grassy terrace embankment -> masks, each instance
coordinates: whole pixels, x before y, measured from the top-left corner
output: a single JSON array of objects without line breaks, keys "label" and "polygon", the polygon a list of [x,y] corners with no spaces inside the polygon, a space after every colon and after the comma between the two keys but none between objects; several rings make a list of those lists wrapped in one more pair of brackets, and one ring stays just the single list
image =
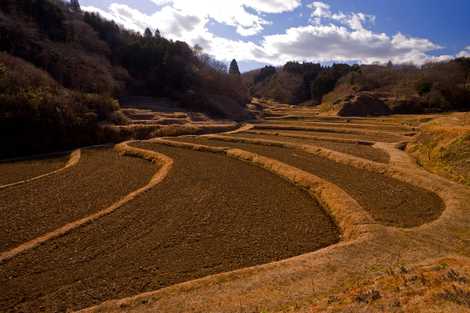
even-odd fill
[{"label": "grassy terrace embankment", "polygon": [[243,143],[237,143],[206,139],[202,137],[182,138],[177,140],[188,142],[223,147],[239,148],[278,160],[311,173],[335,184],[347,192],[377,221],[385,225],[403,227],[414,227],[437,219],[443,211],[443,204],[439,197],[432,193],[389,177],[380,174],[358,169],[345,165],[298,150],[277,147]]},{"label": "grassy terrace embankment", "polygon": [[136,144],[139,148],[154,149],[174,159],[174,165],[167,178],[158,185],[109,215],[14,258],[0,265],[0,283],[3,291],[0,296],[0,312],[56,312],[68,308],[79,309],[111,299],[124,297],[157,289],[204,276],[283,259],[319,249],[337,242],[339,238],[336,227],[317,202],[305,192],[267,171],[218,154],[169,147],[146,143]]},{"label": "grassy terrace embankment", "polygon": [[[146,184],[155,171],[155,167],[149,162],[136,158],[121,156],[111,148],[103,148],[90,150],[86,149],[82,151],[81,159],[78,164],[62,172],[35,181],[5,189],[0,191],[0,248],[2,252],[80,218],[109,206],[124,196]],[[49,164],[46,160],[44,170],[49,170]],[[8,164],[3,164],[4,168],[8,168]],[[13,163],[13,168],[18,167]]]}]

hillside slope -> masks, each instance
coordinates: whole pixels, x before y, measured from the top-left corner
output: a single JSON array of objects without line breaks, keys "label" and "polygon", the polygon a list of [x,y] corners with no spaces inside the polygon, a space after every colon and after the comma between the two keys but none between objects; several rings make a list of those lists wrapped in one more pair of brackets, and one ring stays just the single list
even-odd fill
[{"label": "hillside slope", "polygon": [[252,71],[244,74],[243,78],[250,90],[252,96],[259,98],[267,98],[284,104],[321,104],[320,109],[324,112],[346,116],[358,116],[412,113],[416,114],[437,112],[456,111],[465,111],[470,109],[470,58],[458,58],[450,61],[426,64],[421,67],[413,65],[376,64],[372,65],[359,65],[335,64],[328,66],[312,63],[287,62],[283,67],[277,68],[267,66],[262,69]]},{"label": "hillside slope", "polygon": [[249,102],[248,93],[239,75],[229,75],[220,63],[197,49],[193,49],[184,42],[167,40],[157,32],[153,33],[148,29],[142,34],[127,30],[93,13],[83,12],[79,8],[61,0],[5,0],[0,2],[0,95],[2,102],[0,117],[4,137],[10,131],[0,152],[0,156],[49,152],[78,146],[123,140],[130,135],[110,131],[100,126],[125,124],[127,121],[119,111],[119,105],[113,98],[136,95],[157,98],[169,98],[180,107],[192,112],[203,112],[212,117],[239,120],[250,118],[245,105]]}]

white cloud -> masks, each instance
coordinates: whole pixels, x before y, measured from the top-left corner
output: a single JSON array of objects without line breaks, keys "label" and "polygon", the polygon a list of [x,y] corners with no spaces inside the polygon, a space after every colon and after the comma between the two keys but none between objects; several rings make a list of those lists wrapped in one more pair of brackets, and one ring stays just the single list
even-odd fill
[{"label": "white cloud", "polygon": [[[210,19],[208,15],[202,14],[204,10],[194,7],[192,11],[188,6],[183,11],[177,6],[163,6],[158,11],[151,15],[147,15],[126,5],[114,3],[106,11],[90,6],[85,6],[81,8],[86,11],[96,12],[107,19],[113,20],[124,27],[138,32],[142,32],[148,27],[152,29],[159,29],[162,35],[173,40],[182,40],[187,42],[191,45],[197,44],[203,47],[205,51],[222,59],[228,60],[234,58],[241,60],[250,60],[259,58],[264,55],[262,49],[253,42],[245,41],[237,41],[216,36],[209,32],[207,28]],[[218,18],[220,22],[233,23],[229,20],[225,21],[224,18],[230,18],[221,14]]]},{"label": "white cloud", "polygon": [[408,37],[399,33],[392,37],[382,33],[376,33],[366,30],[353,30],[344,26],[331,25],[311,25],[287,29],[285,34],[266,36],[263,45],[266,51],[271,55],[280,58],[283,62],[290,59],[303,60],[310,60],[322,62],[331,61],[359,61],[364,63],[383,62],[390,60],[395,63],[411,62],[421,64],[425,62],[428,57],[426,53],[439,48],[439,46],[426,39]]},{"label": "white cloud", "polygon": [[311,4],[307,6],[311,8],[312,10],[313,8],[312,17],[321,18],[329,18],[332,14],[332,12],[330,10],[330,6],[327,4],[322,2],[316,1]]},{"label": "white cloud", "polygon": [[455,58],[454,57],[453,55],[441,55],[437,56],[432,56],[427,58],[426,63],[431,63],[446,62],[451,60]]},{"label": "white cloud", "polygon": [[432,57],[427,54],[442,47],[427,39],[408,36],[398,33],[392,36],[382,33],[377,33],[367,29],[367,26],[374,24],[376,17],[360,12],[345,13],[341,12],[333,12],[327,3],[316,1],[307,6],[311,9],[311,25],[288,28],[285,33],[265,36],[262,46],[268,57],[274,59],[279,63],[283,63],[288,60],[305,60],[321,62],[334,61],[356,61],[364,63],[381,62],[386,62],[390,60],[395,63],[403,63],[407,62],[422,64]]},{"label": "white cloud", "polygon": [[247,8],[253,9],[258,13],[280,13],[294,10],[301,4],[301,0],[232,0],[228,1],[212,0],[152,0],[158,5],[166,5],[170,6],[184,15],[193,15],[203,19],[210,18],[220,23],[235,27],[237,32],[243,36],[249,36],[257,34],[263,30],[264,26],[271,23],[260,16],[260,15],[249,12]]},{"label": "white cloud", "polygon": [[354,13],[346,14],[342,12],[332,13],[330,5],[323,2],[316,1],[307,6],[312,9],[311,18],[311,22],[315,25],[321,25],[323,20],[335,21],[349,27],[354,30],[362,30],[365,28],[364,24],[373,24],[375,21],[375,16],[362,13]]},{"label": "white cloud", "polygon": [[[276,13],[292,11],[300,5],[300,0],[232,0],[228,1],[212,0],[152,0],[160,6],[155,14],[147,15],[126,5],[114,3],[105,11],[90,7],[84,7],[85,10],[98,12],[106,18],[114,20],[127,28],[137,31],[142,31],[147,27],[160,30],[165,37],[176,40],[183,40],[192,45],[199,44],[209,53],[220,59],[228,60],[235,58],[240,61],[254,61],[279,65],[289,60],[322,62],[337,61],[355,61],[366,63],[391,61],[395,63],[409,62],[422,64],[430,60],[443,59],[450,56],[431,57],[428,53],[442,48],[428,39],[412,37],[399,33],[392,35],[374,32],[367,28],[373,25],[376,17],[360,12],[333,12],[327,3],[316,1],[306,7],[311,9],[311,25],[302,25],[287,29],[282,33],[263,36],[259,43],[243,40],[234,40],[217,36],[209,31],[208,26],[211,20],[234,27],[238,33],[245,36],[262,33],[264,26],[271,23],[264,13]],[[460,53],[470,53],[470,46]]]},{"label": "white cloud", "polygon": [[462,51],[460,51],[457,55],[457,57],[470,57],[470,46],[465,47]]},{"label": "white cloud", "polygon": [[244,5],[250,7],[254,9],[259,12],[270,13],[277,13],[288,12],[293,10],[297,8],[301,5],[301,0],[244,0],[240,2]]},{"label": "white cloud", "polygon": [[148,27],[154,30],[159,29],[161,33],[173,39],[182,40],[190,40],[195,32],[203,32],[207,21],[195,15],[187,15],[169,6],[165,6],[150,16],[123,4],[112,3],[107,11],[88,6],[81,8],[86,11],[96,12],[105,18],[112,20],[126,28],[138,32],[142,32]]},{"label": "white cloud", "polygon": [[280,13],[294,10],[301,5],[301,0],[233,0],[229,1],[211,0],[202,0],[198,1],[190,0],[151,0],[158,5],[173,4],[181,9],[198,7],[199,8],[206,12],[210,12],[215,16],[214,17],[220,14],[226,14],[225,10],[214,10],[214,8],[228,8],[227,5],[231,7],[250,7],[258,12],[271,13]]}]

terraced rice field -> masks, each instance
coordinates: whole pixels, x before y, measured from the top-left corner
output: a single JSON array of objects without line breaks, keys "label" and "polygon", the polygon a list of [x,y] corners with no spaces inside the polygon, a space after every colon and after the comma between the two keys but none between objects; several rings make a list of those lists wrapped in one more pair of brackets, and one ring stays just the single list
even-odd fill
[{"label": "terraced rice field", "polygon": [[168,286],[180,282],[212,274],[283,259],[322,248],[338,241],[338,233],[334,224],[317,203],[309,195],[270,173],[250,165],[214,154],[147,144],[138,144],[143,148],[156,150],[175,159],[174,169],[169,177],[161,185],[126,205],[115,213],[105,217],[62,238],[52,241],[10,261],[1,267],[0,285],[5,289],[0,296],[1,310],[16,312],[21,311],[36,312],[44,309],[51,312],[65,308],[78,309],[110,299],[123,297]]},{"label": "terraced rice field", "polygon": [[367,141],[382,142],[386,142],[390,143],[403,141],[404,137],[389,133],[372,133],[368,134],[364,133],[355,134],[338,132],[334,129],[328,132],[323,131],[303,130],[297,130],[275,129],[263,129],[263,132],[272,133],[276,133],[281,131],[286,134],[293,135],[311,136],[320,137],[324,137],[340,139],[360,140]]},{"label": "terraced rice field", "polygon": [[335,121],[307,120],[308,121],[300,120],[273,120],[269,122],[271,125],[274,121],[276,125],[285,125],[313,127],[327,127],[341,129],[359,129],[372,130],[376,131],[378,130],[397,133],[402,132],[411,132],[415,130],[415,128],[404,125],[382,122],[382,123],[364,120],[360,120],[358,121],[345,119],[341,121]]},{"label": "terraced rice field", "polygon": [[74,167],[67,171],[25,184],[5,189],[0,191],[0,250],[4,251],[55,229],[61,226],[109,206],[132,191],[147,183],[155,170],[150,163],[140,159],[120,156],[111,149],[83,150],[80,162]]},{"label": "terraced rice field", "polygon": [[298,138],[279,135],[280,136],[246,133],[241,132],[235,137],[253,139],[260,139],[274,141],[278,141],[302,144],[309,144],[344,153],[382,163],[388,163],[389,159],[389,155],[385,152],[379,149],[374,148],[370,144],[339,142],[324,140],[318,140],[303,138]]},{"label": "terraced rice field", "polygon": [[[344,119],[318,116],[315,109],[282,107],[278,109],[260,105],[255,107],[278,117],[245,126],[238,131],[217,136],[191,136],[131,142],[117,147],[82,149],[79,161],[58,172],[68,162],[68,156],[40,160],[0,163],[2,185],[53,172],[48,176],[0,189],[0,312],[69,312],[91,307],[88,312],[278,312],[290,304],[293,312],[306,312],[313,299],[328,296],[359,278],[370,277],[384,269],[390,270],[390,259],[399,254],[398,265],[470,251],[465,245],[467,218],[465,204],[470,195],[458,186],[419,169],[395,144],[408,139],[402,134],[411,130],[398,119]],[[42,238],[40,244],[28,245],[38,238]],[[312,127],[325,129],[316,132]]]},{"label": "terraced rice field", "polygon": [[335,184],[347,192],[361,204],[363,208],[369,212],[375,220],[385,225],[404,227],[414,227],[434,220],[441,214],[443,207],[442,201],[434,194],[413,186],[379,174],[357,169],[353,167],[341,164],[298,150],[269,146],[202,139],[182,139],[182,141],[191,142],[199,144],[236,148],[252,152],[278,160],[316,175]]}]

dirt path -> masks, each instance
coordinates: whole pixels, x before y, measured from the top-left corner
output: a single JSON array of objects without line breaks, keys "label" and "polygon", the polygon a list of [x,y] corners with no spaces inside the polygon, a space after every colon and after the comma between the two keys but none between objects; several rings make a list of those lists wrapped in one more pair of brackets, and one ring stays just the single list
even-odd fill
[{"label": "dirt path", "polygon": [[36,177],[47,173],[52,172],[61,168],[67,163],[69,156],[68,154],[47,158],[40,158],[28,160],[21,160],[13,162],[0,162],[0,186],[14,183],[20,181]]},{"label": "dirt path", "polygon": [[60,312],[69,308],[79,309],[110,299],[119,298],[157,289],[195,278],[286,258],[322,248],[338,241],[338,234],[335,225],[314,200],[307,194],[280,178],[264,170],[218,154],[199,152],[150,144],[139,144],[140,147],[152,148],[173,158],[175,163],[168,177],[157,186],[113,213],[93,223],[76,230],[61,238],[48,242],[34,250],[18,256],[0,265],[0,312]]},{"label": "dirt path", "polygon": [[154,166],[149,162],[137,158],[123,157],[109,147],[108,149],[83,150],[80,162],[75,166],[66,171],[35,181],[3,190],[0,190],[0,251],[4,251],[77,219],[104,208],[117,201],[122,197],[145,184],[155,172]]},{"label": "dirt path", "polygon": [[199,137],[197,138],[184,138],[178,140],[202,144],[239,148],[273,158],[312,173],[337,185],[355,198],[364,209],[368,211],[375,220],[385,225],[404,227],[415,227],[434,220],[442,214],[443,203],[435,194],[416,187],[382,175],[358,169],[331,161],[302,151],[278,147],[210,140]]},{"label": "dirt path", "polygon": [[308,139],[300,138],[296,138],[272,135],[267,135],[244,133],[240,133],[235,136],[240,137],[254,139],[262,139],[297,143],[304,144],[310,144],[326,148],[331,150],[338,151],[344,153],[349,154],[381,163],[389,163],[389,157],[387,153],[379,149],[374,148],[370,145],[350,143],[342,143],[329,141]]}]

